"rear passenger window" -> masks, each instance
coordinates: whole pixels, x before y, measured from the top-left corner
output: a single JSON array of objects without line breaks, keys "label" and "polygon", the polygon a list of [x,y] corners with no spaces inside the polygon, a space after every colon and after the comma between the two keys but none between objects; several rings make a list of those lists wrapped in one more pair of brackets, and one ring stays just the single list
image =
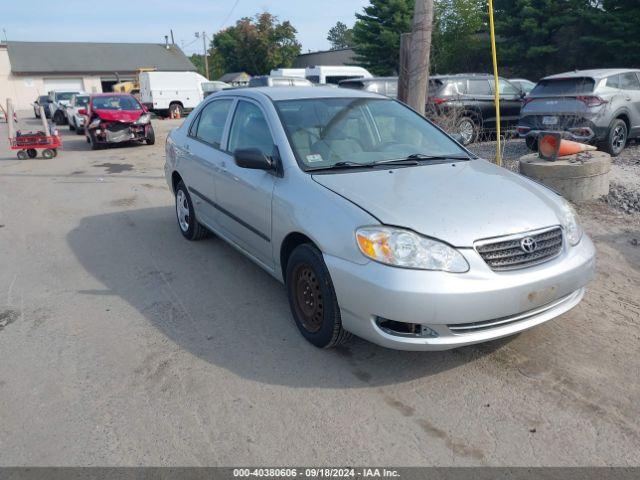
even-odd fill
[{"label": "rear passenger window", "polygon": [[488,80],[470,79],[468,82],[468,93],[478,95],[492,95],[491,87]]},{"label": "rear passenger window", "polygon": [[233,101],[232,99],[223,99],[214,101],[205,106],[200,114],[199,122],[194,132],[191,132],[192,136],[219,149],[227,117]]},{"label": "rear passenger window", "polygon": [[620,75],[620,88],[627,90],[640,90],[640,82],[636,74],[632,72],[628,72],[630,73],[625,73]]},{"label": "rear passenger window", "polygon": [[606,86],[610,88],[614,88],[619,89],[620,87],[620,77],[619,75],[615,75],[607,78],[606,82]]}]

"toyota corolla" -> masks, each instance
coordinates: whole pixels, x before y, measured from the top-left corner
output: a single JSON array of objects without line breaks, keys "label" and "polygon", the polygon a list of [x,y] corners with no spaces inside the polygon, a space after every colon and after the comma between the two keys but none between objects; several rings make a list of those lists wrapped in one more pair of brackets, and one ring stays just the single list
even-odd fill
[{"label": "toyota corolla", "polygon": [[512,335],[557,317],[580,303],[595,266],[595,248],[581,227],[571,206],[560,196],[543,186],[475,156],[423,117],[397,101],[371,93],[343,89],[278,87],[229,90],[209,96],[167,139],[165,175],[174,194],[178,229],[187,240],[199,240],[213,231],[285,285],[293,318],[302,335],[317,347],[331,347],[346,341],[352,333],[386,347],[410,350],[436,350],[447,349]]}]

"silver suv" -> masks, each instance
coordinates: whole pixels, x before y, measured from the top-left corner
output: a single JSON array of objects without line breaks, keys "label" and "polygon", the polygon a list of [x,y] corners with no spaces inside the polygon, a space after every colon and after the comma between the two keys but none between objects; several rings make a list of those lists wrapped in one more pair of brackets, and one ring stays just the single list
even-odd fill
[{"label": "silver suv", "polygon": [[640,137],[640,70],[626,69],[601,69],[569,72],[543,78],[525,99],[517,129],[520,136],[525,138],[529,147],[535,150],[537,146],[537,137],[541,131],[562,131],[567,139],[596,144],[603,150],[615,157],[621,153],[629,139]]}]

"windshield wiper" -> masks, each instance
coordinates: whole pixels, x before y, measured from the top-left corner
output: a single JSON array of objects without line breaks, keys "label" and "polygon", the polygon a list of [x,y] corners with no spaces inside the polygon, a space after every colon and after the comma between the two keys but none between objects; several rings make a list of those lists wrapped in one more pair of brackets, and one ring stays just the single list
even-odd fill
[{"label": "windshield wiper", "polygon": [[361,163],[349,161],[339,161],[334,164],[325,166],[308,169],[308,171],[318,171],[332,169],[359,168],[369,168],[373,167],[376,163]]},{"label": "windshield wiper", "polygon": [[447,160],[445,161],[454,160],[470,160],[470,157],[465,156],[453,155],[430,155],[415,153],[399,159],[381,160],[373,163],[373,165],[417,165],[422,160]]}]

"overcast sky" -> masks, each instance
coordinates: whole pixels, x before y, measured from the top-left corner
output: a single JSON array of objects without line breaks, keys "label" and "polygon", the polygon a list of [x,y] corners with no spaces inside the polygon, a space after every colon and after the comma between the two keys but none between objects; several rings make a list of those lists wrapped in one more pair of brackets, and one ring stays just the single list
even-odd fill
[{"label": "overcast sky", "polygon": [[329,44],[326,40],[327,31],[339,20],[350,26],[355,22],[354,14],[368,4],[368,0],[136,0],[83,0],[0,0],[0,38],[5,39],[4,29],[9,40],[115,42],[164,42],[164,37],[173,27],[175,41],[189,54],[202,51],[202,41],[195,41],[194,32],[205,30],[209,36],[223,27],[234,24],[237,19],[265,11],[291,21],[298,31],[298,39],[302,43],[303,51],[328,49]]}]

